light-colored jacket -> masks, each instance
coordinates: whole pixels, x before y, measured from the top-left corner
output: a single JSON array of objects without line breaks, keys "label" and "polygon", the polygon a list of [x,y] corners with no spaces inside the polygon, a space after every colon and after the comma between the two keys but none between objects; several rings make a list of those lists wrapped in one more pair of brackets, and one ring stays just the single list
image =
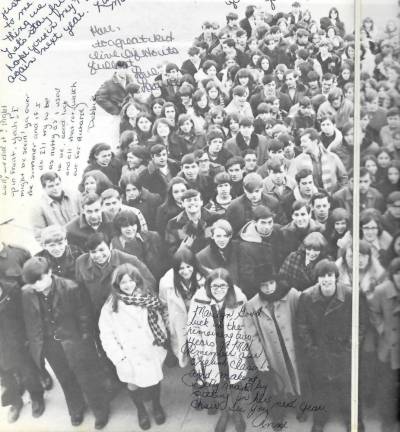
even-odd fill
[{"label": "light-colored jacket", "polygon": [[[189,354],[193,361],[196,373],[201,376],[203,381],[209,384],[218,384],[221,378],[218,363],[215,329],[211,306],[216,302],[208,297],[204,288],[202,288],[197,291],[192,299],[188,315],[187,337]],[[250,354],[250,349],[251,339],[246,332],[244,321],[246,297],[238,287],[235,287],[236,302],[231,309],[227,307],[225,311],[224,328],[224,336],[227,356],[226,360],[229,370],[229,380],[231,384],[237,383],[246,378],[248,371],[248,358]]]},{"label": "light-colored jacket", "polygon": [[266,302],[262,301],[257,293],[246,305],[246,310],[247,314],[245,320],[246,329],[252,340],[251,351],[255,364],[258,370],[263,371],[273,370],[278,376],[278,385],[282,385],[284,392],[290,394],[300,394],[300,382],[296,357],[293,331],[296,312],[299,298],[301,293],[293,288],[280,300],[274,302],[275,316],[281,332],[287,351],[295,373],[295,382],[293,386],[287,369],[285,365],[285,361],[278,335],[274,322]]},{"label": "light-colored jacket", "polygon": [[[163,375],[162,366],[166,356],[167,351],[162,347],[153,344],[154,337],[148,323],[148,312],[146,308],[140,307],[133,305],[127,305],[121,301],[118,301],[118,311],[113,313],[111,297],[109,298],[102,308],[99,321],[100,339],[104,350],[109,358],[115,366],[119,379],[123,382],[134,384],[140,387],[146,387],[155,385],[163,379]],[[165,326],[161,316],[159,313],[158,325],[166,332]]]},{"label": "light-colored jacket", "polygon": [[[186,327],[188,319],[188,312],[184,300],[177,292],[174,285],[174,270],[170,269],[160,280],[159,287],[159,297],[162,304],[167,307],[165,315],[166,319],[166,324],[169,331],[171,348],[174,354],[178,359],[180,367],[185,367],[188,363],[189,359],[187,354],[186,345]],[[200,277],[198,278],[199,286],[204,286],[204,278]]]}]

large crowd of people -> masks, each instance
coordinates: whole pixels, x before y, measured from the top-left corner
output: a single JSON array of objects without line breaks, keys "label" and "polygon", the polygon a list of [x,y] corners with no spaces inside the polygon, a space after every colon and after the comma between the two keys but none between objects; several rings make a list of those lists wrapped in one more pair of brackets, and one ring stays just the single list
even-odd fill
[{"label": "large crowd of people", "polygon": [[[150,400],[155,424],[168,424],[168,414],[162,404],[162,382],[170,367],[188,368],[193,371],[192,407],[217,415],[215,432],[224,432],[230,418],[238,432],[245,432],[248,403],[268,404],[273,429],[282,430],[285,417],[285,401],[296,400],[313,408],[312,432],[322,432],[332,412],[337,412],[350,432],[352,280],[353,145],[361,146],[360,193],[360,410],[359,431],[364,430],[363,409],[376,406],[382,432],[394,431],[398,424],[400,285],[400,96],[398,28],[393,20],[380,30],[371,18],[364,18],[361,31],[361,141],[354,144],[354,33],[347,30],[336,7],[327,8],[327,15],[318,20],[296,0],[288,13],[268,13],[266,6],[248,6],[242,18],[230,11],[224,23],[204,22],[182,65],[163,63],[150,93],[143,93],[127,63],[118,60],[113,76],[100,86],[93,98],[118,126],[119,141],[93,144],[78,190],[70,190],[57,172],[45,172],[40,177],[43,193],[32,215],[32,227],[42,250],[34,256],[20,246],[0,243],[0,370],[3,406],[10,405],[9,422],[17,421],[22,406],[21,389],[29,391],[34,418],[45,412],[43,393],[52,387],[52,379],[45,366],[45,360],[62,386],[72,426],[83,422],[86,405],[94,412],[96,430],[103,428],[109,420],[111,400],[124,385],[137,409],[138,424],[143,431],[152,427],[147,404]],[[255,387],[268,389],[269,403],[257,394]],[[299,422],[307,418],[299,402],[295,411]]]}]

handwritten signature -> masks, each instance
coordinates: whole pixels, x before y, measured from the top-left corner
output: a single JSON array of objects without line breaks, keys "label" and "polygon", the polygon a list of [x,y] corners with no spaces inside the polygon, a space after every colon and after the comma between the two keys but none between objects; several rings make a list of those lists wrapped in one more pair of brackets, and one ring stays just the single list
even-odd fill
[{"label": "handwritten signature", "polygon": [[127,0],[97,0],[92,4],[96,7],[97,7],[99,14],[104,9],[110,8],[112,11],[117,6],[121,6]]},{"label": "handwritten signature", "polygon": [[[238,3],[241,1],[239,0],[226,0],[225,3],[225,4],[229,6],[232,5],[234,9],[237,9],[238,7]],[[275,10],[276,8],[275,4],[276,0],[267,0],[265,1],[270,3],[271,10]]]}]

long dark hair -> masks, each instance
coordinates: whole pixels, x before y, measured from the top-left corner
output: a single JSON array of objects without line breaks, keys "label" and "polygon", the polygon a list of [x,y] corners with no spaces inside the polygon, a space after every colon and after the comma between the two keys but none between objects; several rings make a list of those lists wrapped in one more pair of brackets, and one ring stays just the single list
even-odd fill
[{"label": "long dark hair", "polygon": [[127,274],[130,278],[136,282],[137,288],[147,291],[149,289],[145,286],[144,281],[139,271],[136,267],[129,263],[125,263],[120,265],[116,267],[112,275],[111,284],[111,292],[110,296],[112,304],[112,311],[116,313],[118,310],[118,293],[122,293],[120,290],[119,285],[123,277]]},{"label": "long dark hair", "polygon": [[175,293],[182,297],[186,297],[182,287],[182,279],[179,273],[179,269],[182,263],[186,263],[193,267],[193,271],[192,275],[190,279],[189,292],[191,298],[196,291],[197,291],[199,287],[198,278],[197,280],[198,275],[205,277],[207,274],[204,268],[199,264],[195,254],[191,250],[187,248],[182,248],[176,252],[173,256],[172,260],[172,264],[173,272]]},{"label": "long dark hair", "polygon": [[205,290],[207,295],[210,299],[212,298],[211,289],[211,283],[217,279],[221,279],[225,281],[228,285],[228,291],[224,300],[224,303],[229,307],[233,307],[236,303],[237,299],[236,298],[235,290],[233,281],[230,275],[229,271],[223,268],[216,268],[210,272],[206,279],[205,284]]}]

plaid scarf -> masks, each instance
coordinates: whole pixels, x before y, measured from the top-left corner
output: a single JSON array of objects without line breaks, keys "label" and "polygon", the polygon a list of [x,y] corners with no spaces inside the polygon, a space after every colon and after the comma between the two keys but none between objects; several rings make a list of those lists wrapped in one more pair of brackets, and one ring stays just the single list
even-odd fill
[{"label": "plaid scarf", "polygon": [[156,297],[151,294],[140,294],[128,295],[117,292],[116,294],[118,298],[123,302],[128,305],[133,305],[145,308],[148,310],[148,323],[153,335],[155,340],[154,340],[153,344],[166,348],[167,344],[167,336],[158,324],[158,313],[161,313],[162,309],[162,305],[157,297]]}]

